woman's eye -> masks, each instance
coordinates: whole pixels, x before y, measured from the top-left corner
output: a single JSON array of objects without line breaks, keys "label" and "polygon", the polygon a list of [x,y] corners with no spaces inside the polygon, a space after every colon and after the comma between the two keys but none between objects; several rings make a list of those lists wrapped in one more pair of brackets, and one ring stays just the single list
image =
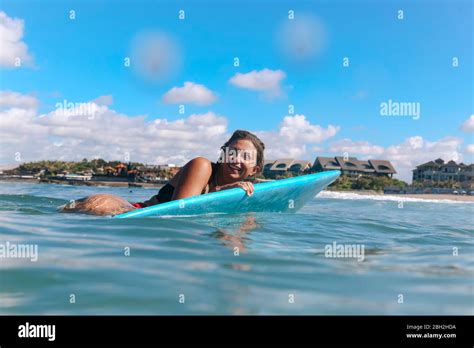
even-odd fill
[{"label": "woman's eye", "polygon": [[245,155],[245,159],[248,161],[249,161],[253,160],[254,156],[253,157],[253,153],[248,153],[248,151]]}]

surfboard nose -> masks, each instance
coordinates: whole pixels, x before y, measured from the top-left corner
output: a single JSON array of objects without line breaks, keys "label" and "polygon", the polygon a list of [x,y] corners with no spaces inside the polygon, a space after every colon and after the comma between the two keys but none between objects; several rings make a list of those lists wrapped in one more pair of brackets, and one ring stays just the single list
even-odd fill
[{"label": "surfboard nose", "polygon": [[337,170],[332,170],[330,171],[324,172],[325,176],[326,185],[328,185],[335,181],[341,174],[341,171]]}]

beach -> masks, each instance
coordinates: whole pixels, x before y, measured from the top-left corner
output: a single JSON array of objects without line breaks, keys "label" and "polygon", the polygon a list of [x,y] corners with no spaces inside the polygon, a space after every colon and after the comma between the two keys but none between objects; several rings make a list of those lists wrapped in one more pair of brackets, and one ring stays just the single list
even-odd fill
[{"label": "beach", "polygon": [[381,198],[384,197],[389,199],[398,198],[403,200],[404,199],[429,200],[427,201],[442,201],[469,202],[474,202],[474,196],[468,195],[442,194],[386,194],[382,192],[371,191],[367,190],[328,190],[325,192],[332,192],[343,195],[346,194],[351,195],[368,196],[372,196]]},{"label": "beach", "polygon": [[474,196],[466,195],[443,194],[398,194],[400,195],[393,194],[392,196],[404,198],[412,198],[428,200],[447,200],[459,202],[474,202]]}]

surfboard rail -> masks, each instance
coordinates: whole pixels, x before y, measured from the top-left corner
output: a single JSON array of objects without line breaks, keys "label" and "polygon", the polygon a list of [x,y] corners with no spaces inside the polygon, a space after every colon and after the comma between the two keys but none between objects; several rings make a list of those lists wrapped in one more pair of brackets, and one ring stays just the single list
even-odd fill
[{"label": "surfboard rail", "polygon": [[125,218],[166,215],[196,215],[214,213],[230,213],[268,211],[296,211],[300,208],[322,190],[335,181],[340,174],[338,170],[317,173],[304,175],[290,178],[254,184],[254,194],[251,196],[247,196],[245,191],[240,188],[229,189],[173,201],[135,210],[114,216],[114,218]]}]

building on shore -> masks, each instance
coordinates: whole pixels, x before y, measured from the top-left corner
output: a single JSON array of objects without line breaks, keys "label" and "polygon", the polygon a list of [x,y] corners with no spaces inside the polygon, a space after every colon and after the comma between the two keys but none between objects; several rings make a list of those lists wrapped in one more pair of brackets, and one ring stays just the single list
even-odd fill
[{"label": "building on shore", "polygon": [[311,166],[311,162],[306,160],[284,159],[278,159],[276,160],[265,160],[264,162],[263,175],[268,178],[274,178],[279,175],[283,175],[287,173],[296,174],[300,174],[305,172],[309,170]]},{"label": "building on shore", "polygon": [[416,167],[413,171],[413,182],[421,183],[425,186],[430,186],[442,183],[457,183],[464,188],[474,188],[474,164],[467,165],[463,163],[457,164],[455,161],[451,160],[445,163],[443,159],[439,158],[435,160],[427,162]]},{"label": "building on shore", "polygon": [[334,157],[317,157],[311,169],[314,172],[319,172],[333,170],[340,170],[342,174],[351,177],[357,177],[361,175],[367,175],[386,176],[391,177],[397,173],[393,165],[388,160],[359,160],[355,157],[350,157],[346,158],[339,156]]},{"label": "building on shore", "polygon": [[137,181],[144,182],[167,181],[179,171],[181,168],[173,164],[149,165],[143,165],[140,163],[123,163],[119,161],[110,161],[98,160],[88,161],[85,159],[80,162],[48,161],[43,161],[24,163],[10,169],[2,169],[1,175],[4,179],[8,177],[26,179],[46,179],[75,182],[81,181],[120,182],[133,182]]},{"label": "building on shore", "polygon": [[66,180],[83,181],[89,181],[92,179],[92,175],[90,174],[67,174],[63,176]]}]

